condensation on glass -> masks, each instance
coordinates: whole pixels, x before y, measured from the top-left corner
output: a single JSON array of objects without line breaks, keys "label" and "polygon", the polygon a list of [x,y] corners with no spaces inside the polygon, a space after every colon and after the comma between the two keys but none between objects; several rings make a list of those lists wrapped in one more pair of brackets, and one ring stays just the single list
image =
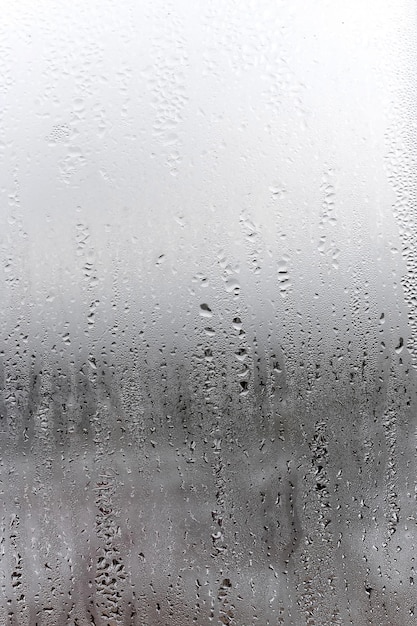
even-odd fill
[{"label": "condensation on glass", "polygon": [[0,27],[1,123],[1,216],[0,623],[9,626],[202,626],[351,625],[405,626],[416,623],[416,497],[417,229],[416,192],[417,152],[415,6],[411,0],[362,1],[232,0],[17,2],[3,1]]}]

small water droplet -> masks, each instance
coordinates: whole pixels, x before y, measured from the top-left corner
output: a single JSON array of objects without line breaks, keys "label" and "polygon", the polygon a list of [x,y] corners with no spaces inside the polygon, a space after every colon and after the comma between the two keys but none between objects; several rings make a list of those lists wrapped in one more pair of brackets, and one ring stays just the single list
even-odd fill
[{"label": "small water droplet", "polygon": [[207,303],[204,303],[200,304],[200,316],[207,318],[211,318],[213,314],[210,308]]}]

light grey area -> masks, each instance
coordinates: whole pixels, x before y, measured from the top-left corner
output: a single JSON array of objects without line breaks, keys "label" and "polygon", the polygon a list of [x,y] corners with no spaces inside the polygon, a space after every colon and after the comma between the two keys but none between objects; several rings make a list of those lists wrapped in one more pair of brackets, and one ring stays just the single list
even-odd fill
[{"label": "light grey area", "polygon": [[412,0],[361,1],[231,0],[20,2],[1,1],[0,220],[1,293],[0,404],[0,623],[9,626],[204,626],[351,625],[406,626],[415,624],[416,469],[417,251],[416,178],[416,15]]}]

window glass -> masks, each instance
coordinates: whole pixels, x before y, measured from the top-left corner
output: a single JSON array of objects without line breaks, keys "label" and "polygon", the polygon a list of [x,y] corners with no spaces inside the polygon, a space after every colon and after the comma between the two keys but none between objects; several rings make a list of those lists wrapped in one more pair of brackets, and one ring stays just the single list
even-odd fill
[{"label": "window glass", "polygon": [[0,454],[0,623],[8,626],[305,625],[415,624],[417,282],[416,151],[416,9],[412,0],[313,0],[197,0],[123,0],[4,2],[0,24],[1,163]]}]

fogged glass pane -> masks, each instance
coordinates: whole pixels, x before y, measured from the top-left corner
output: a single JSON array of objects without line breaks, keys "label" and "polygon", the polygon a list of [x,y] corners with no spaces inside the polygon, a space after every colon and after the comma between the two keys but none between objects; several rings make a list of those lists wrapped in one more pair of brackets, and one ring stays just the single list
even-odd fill
[{"label": "fogged glass pane", "polygon": [[416,79],[415,4],[410,0],[327,1],[273,0],[122,0],[3,2],[1,6],[1,350],[1,410],[0,623],[9,626],[147,626],[406,625],[415,623],[416,465],[416,362],[417,356]]}]

